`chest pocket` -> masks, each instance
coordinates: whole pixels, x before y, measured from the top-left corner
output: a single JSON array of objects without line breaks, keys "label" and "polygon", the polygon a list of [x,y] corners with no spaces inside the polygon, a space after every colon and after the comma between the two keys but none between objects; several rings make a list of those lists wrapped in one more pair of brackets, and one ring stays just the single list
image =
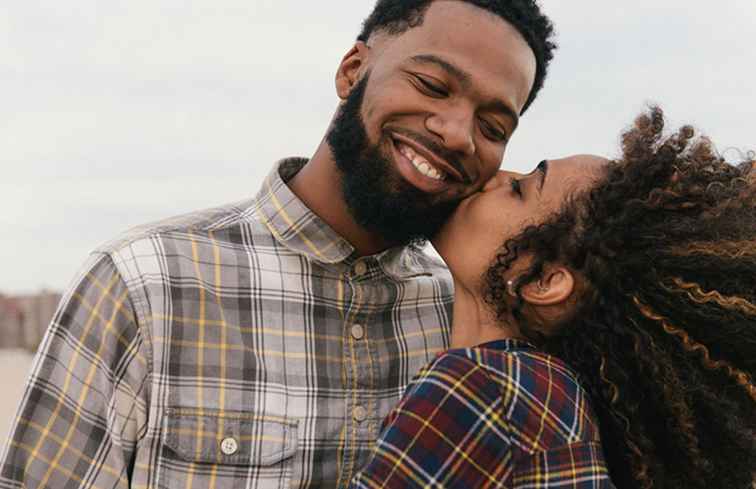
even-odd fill
[{"label": "chest pocket", "polygon": [[297,447],[297,422],[283,417],[249,413],[209,410],[172,408],[165,411],[163,430],[163,447],[160,468],[158,472],[158,487],[165,488],[208,487],[227,488],[246,487],[249,480],[255,480],[254,486],[263,489],[288,487],[288,482],[291,477],[291,462]]}]

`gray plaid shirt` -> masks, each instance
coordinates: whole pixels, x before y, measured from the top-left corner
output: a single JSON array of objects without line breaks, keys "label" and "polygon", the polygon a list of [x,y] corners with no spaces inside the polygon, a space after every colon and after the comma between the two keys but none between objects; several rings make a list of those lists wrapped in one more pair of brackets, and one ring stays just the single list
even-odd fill
[{"label": "gray plaid shirt", "polygon": [[374,256],[357,258],[353,248],[297,199],[285,183],[305,162],[294,158],[277,165],[255,199],[138,228],[93,253],[73,287],[66,294],[36,357],[33,372],[0,467],[0,488],[253,488],[344,487],[366,458],[383,420],[417,370],[447,345],[452,289],[449,273],[439,262],[410,247],[394,248]]}]

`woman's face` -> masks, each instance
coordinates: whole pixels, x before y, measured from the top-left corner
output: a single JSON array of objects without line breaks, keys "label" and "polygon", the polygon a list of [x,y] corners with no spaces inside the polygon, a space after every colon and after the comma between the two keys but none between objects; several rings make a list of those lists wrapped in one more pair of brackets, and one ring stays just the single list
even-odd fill
[{"label": "woman's face", "polygon": [[560,210],[565,200],[572,194],[588,187],[598,177],[598,171],[608,161],[597,156],[579,155],[562,159],[543,161],[529,174],[501,171],[488,182],[481,191],[465,199],[433,240],[433,245],[447,264],[456,281],[472,291],[479,291],[482,277],[493,261],[496,253],[506,241],[516,236],[528,225],[541,223]]}]

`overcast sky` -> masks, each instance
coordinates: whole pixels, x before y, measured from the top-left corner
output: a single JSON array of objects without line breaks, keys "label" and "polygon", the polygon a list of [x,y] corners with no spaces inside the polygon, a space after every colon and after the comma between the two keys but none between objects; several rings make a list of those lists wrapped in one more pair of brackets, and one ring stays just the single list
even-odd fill
[{"label": "overcast sky", "polygon": [[[340,59],[350,47],[373,0],[309,2],[298,0],[131,0],[127,3],[97,0],[4,0],[0,6],[0,244],[0,292],[30,291],[41,287],[64,288],[91,248],[136,224],[252,196],[276,159],[292,155],[310,155],[319,142],[337,104],[332,79]],[[749,0],[710,2],[683,0],[640,0],[633,2],[586,0],[542,0],[542,6],[556,23],[560,48],[541,96],[524,118],[505,156],[504,167],[528,171],[541,159],[585,152],[615,155],[619,133],[648,102],[660,102],[673,123],[691,122],[709,134],[720,148],[756,149],[756,107],[754,37],[756,30],[756,2]]]}]

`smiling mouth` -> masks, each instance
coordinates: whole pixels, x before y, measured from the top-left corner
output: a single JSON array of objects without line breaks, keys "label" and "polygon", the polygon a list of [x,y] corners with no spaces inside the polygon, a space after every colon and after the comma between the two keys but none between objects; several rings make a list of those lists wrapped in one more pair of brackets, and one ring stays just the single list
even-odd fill
[{"label": "smiling mouth", "polygon": [[397,150],[411,162],[412,164],[420,173],[429,178],[441,182],[447,180],[448,174],[443,170],[435,166],[422,156],[418,154],[414,149],[398,140],[394,140]]},{"label": "smiling mouth", "polygon": [[460,167],[459,163],[446,160],[434,150],[414,138],[397,131],[392,131],[390,137],[398,153],[405,158],[418,173],[424,177],[438,183],[444,182],[448,184],[459,183],[469,185],[473,182],[464,170]]}]

